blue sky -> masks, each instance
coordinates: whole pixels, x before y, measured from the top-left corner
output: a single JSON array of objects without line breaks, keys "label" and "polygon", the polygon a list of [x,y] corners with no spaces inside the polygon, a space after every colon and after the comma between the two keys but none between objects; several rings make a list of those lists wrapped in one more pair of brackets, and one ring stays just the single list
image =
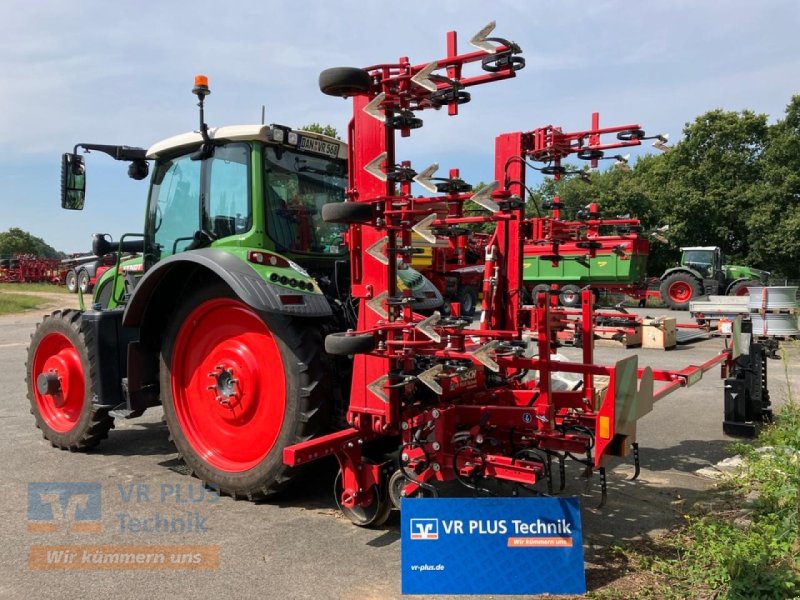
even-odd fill
[{"label": "blue sky", "polygon": [[422,113],[426,126],[400,145],[398,155],[419,168],[438,161],[443,171],[457,166],[466,180],[475,183],[492,179],[494,137],[501,132],[533,129],[550,123],[571,130],[587,128],[591,111],[600,111],[602,124],[640,123],[651,133],[668,132],[677,140],[685,123],[709,109],[739,110],[747,108],[779,119],[791,96],[800,92],[800,4],[795,0],[724,0],[652,2],[492,0],[442,0],[412,4],[321,0],[218,3],[203,0],[138,3],[83,0],[79,2],[3,0],[3,35],[0,39],[0,121],[5,140],[0,149],[0,231],[19,226],[66,252],[88,250],[92,232],[120,233],[142,231],[147,184],[127,179],[125,166],[97,153],[88,157],[87,208],[81,213],[59,209],[60,154],[79,142],[148,146],[156,141],[197,127],[197,112],[191,90],[194,74],[208,74],[213,95],[207,100],[207,120],[211,126],[260,122],[262,103],[267,106],[267,121],[297,126],[316,121],[344,130],[350,113],[350,102],[322,95],[316,85],[320,70],[334,66],[367,66],[408,56],[415,65],[445,56],[445,31],[456,29],[463,50],[470,36],[491,20],[497,20],[496,34],[521,45],[528,64],[516,79],[473,89],[473,99],[454,120],[441,113]]}]

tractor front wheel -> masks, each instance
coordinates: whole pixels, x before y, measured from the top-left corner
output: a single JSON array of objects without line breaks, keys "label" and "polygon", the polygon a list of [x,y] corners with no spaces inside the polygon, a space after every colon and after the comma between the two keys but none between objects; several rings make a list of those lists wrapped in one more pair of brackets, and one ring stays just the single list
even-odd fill
[{"label": "tractor front wheel", "polygon": [[187,298],[171,323],[161,352],[161,388],[165,419],[178,451],[195,475],[211,487],[227,495],[255,500],[281,489],[289,480],[290,470],[283,462],[283,448],[316,435],[327,421],[328,370],[323,355],[323,340],[319,329],[281,315],[261,315],[232,295],[228,288],[216,286],[200,290]]},{"label": "tractor front wheel", "polygon": [[688,310],[690,301],[702,295],[703,291],[701,283],[693,275],[683,272],[677,272],[668,276],[661,284],[660,291],[663,302],[672,310]]},{"label": "tractor front wheel", "polygon": [[106,437],[113,424],[113,418],[108,415],[109,407],[93,404],[94,392],[90,373],[98,362],[87,333],[81,330],[81,313],[76,310],[54,311],[43,320],[33,334],[29,348],[26,369],[28,396],[37,427],[41,429],[44,438],[50,441],[53,446],[70,451],[82,451],[95,446]]}]

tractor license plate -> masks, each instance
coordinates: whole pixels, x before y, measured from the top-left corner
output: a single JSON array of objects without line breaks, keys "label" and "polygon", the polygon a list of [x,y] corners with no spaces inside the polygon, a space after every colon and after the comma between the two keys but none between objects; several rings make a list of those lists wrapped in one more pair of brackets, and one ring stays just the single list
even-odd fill
[{"label": "tractor license plate", "polygon": [[304,136],[300,136],[298,142],[298,147],[299,149],[334,158],[338,157],[339,153],[339,144],[325,141],[314,138]]}]

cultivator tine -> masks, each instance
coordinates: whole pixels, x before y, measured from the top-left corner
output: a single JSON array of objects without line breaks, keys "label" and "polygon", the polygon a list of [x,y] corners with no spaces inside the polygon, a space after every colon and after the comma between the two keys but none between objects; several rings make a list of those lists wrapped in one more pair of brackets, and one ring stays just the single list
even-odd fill
[{"label": "cultivator tine", "polygon": [[384,402],[388,404],[390,401],[390,399],[384,388],[389,379],[388,375],[383,375],[371,383],[366,386],[368,390]]},{"label": "cultivator tine", "polygon": [[437,91],[438,87],[430,78],[433,73],[438,67],[438,62],[435,61],[430,63],[419,71],[411,78],[411,82],[431,92]]},{"label": "cultivator tine", "polygon": [[558,455],[559,463],[559,475],[560,479],[559,492],[564,491],[566,484],[566,469],[565,465],[566,461],[566,457],[563,453]]},{"label": "cultivator tine", "polygon": [[553,485],[552,462],[552,456],[548,453],[546,456],[546,468],[547,486],[548,494],[551,495],[553,494]]},{"label": "cultivator tine", "polygon": [[385,122],[386,118],[385,113],[380,109],[380,105],[385,101],[386,97],[385,93],[380,93],[362,109],[367,114],[381,122]]},{"label": "cultivator tine", "polygon": [[496,180],[484,187],[473,195],[470,200],[493,213],[497,212],[501,209],[495,201],[490,198],[491,194],[495,192],[500,185]]},{"label": "cultivator tine", "polygon": [[600,503],[597,507],[598,509],[604,507],[607,501],[607,480],[606,471],[605,467],[600,467],[599,471],[600,473],[601,499]]},{"label": "cultivator tine", "polygon": [[387,238],[383,237],[369,247],[367,248],[366,252],[371,256],[384,265],[389,265],[389,259],[386,255],[384,251],[387,245]]},{"label": "cultivator tine", "polygon": [[630,481],[634,481],[639,477],[640,473],[640,457],[639,446],[638,442],[633,442],[632,445],[634,464],[634,473],[630,480]]},{"label": "cultivator tine", "polygon": [[496,46],[489,42],[487,38],[491,32],[496,28],[496,21],[491,21],[479,31],[469,40],[469,44],[489,54],[495,54],[497,50]]},{"label": "cultivator tine", "polygon": [[438,163],[433,163],[428,167],[414,177],[413,180],[415,182],[425,189],[432,193],[439,193],[436,185],[432,180],[433,175],[435,174],[439,167]]},{"label": "cultivator tine", "polygon": [[490,353],[496,349],[499,344],[499,341],[490,341],[482,346],[472,353],[472,357],[487,368],[494,372],[499,372],[500,368],[499,364],[491,358]]},{"label": "cultivator tine", "polygon": [[381,167],[386,161],[388,156],[387,152],[382,152],[366,165],[363,167],[366,171],[381,181],[387,181],[387,175]]},{"label": "cultivator tine", "polygon": [[441,337],[433,328],[438,324],[441,319],[441,314],[436,310],[432,315],[428,317],[416,324],[416,329],[435,342],[441,342]]},{"label": "cultivator tine", "polygon": [[431,244],[435,244],[437,240],[435,235],[431,230],[431,224],[439,217],[435,212],[430,214],[413,226],[412,227],[412,231],[416,233],[426,241]]},{"label": "cultivator tine", "polygon": [[374,312],[384,319],[388,319],[388,313],[384,306],[385,303],[388,298],[388,291],[384,291],[373,298],[366,303],[369,308]]},{"label": "cultivator tine", "polygon": [[443,389],[437,381],[437,377],[443,372],[443,365],[439,364],[417,375],[417,379],[438,395],[442,395]]}]

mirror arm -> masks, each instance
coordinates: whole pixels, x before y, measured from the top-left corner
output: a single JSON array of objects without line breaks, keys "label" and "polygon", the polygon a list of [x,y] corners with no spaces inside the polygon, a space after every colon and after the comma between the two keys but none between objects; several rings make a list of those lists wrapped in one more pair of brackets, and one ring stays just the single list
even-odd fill
[{"label": "mirror arm", "polygon": [[146,160],[146,149],[122,145],[108,145],[84,143],[79,143],[74,146],[73,154],[77,154],[79,148],[89,151],[95,151],[102,152],[117,160],[133,161],[136,160]]}]

